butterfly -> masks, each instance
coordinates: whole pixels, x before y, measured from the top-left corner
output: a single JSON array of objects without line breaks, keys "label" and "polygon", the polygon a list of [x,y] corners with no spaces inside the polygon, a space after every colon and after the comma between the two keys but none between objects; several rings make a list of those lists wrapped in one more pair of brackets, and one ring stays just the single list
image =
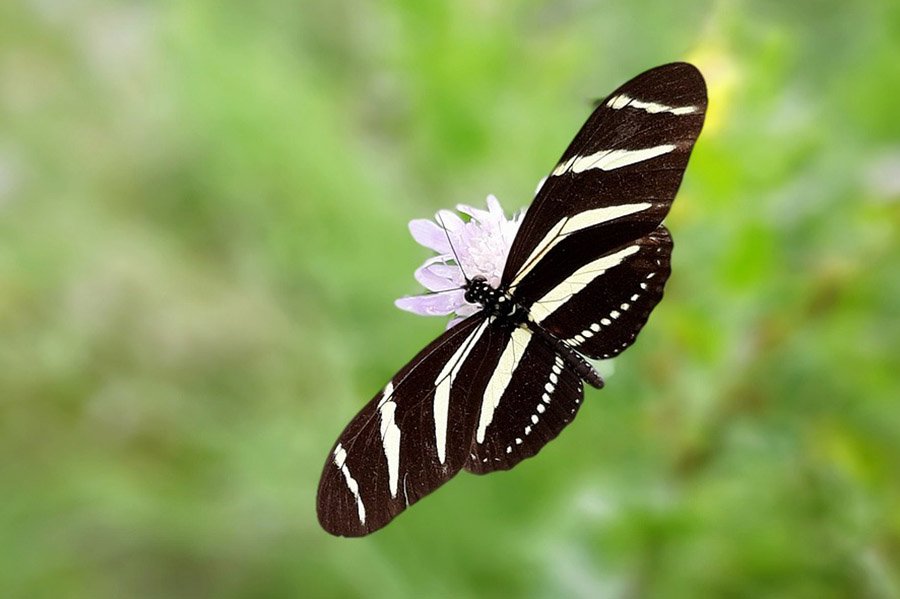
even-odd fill
[{"label": "butterfly", "polygon": [[348,424],[328,454],[317,492],[318,519],[325,530],[339,536],[364,536],[383,527],[404,510],[442,485],[463,469],[478,475],[508,469],[536,454],[573,420],[583,400],[584,383],[602,389],[604,381],[587,359],[610,359],[632,344],[660,299],[670,272],[672,238],[661,222],[669,211],[704,120],[707,105],[706,86],[700,71],[688,63],[673,63],[651,69],[630,80],[600,102],[539,189],[512,242],[498,286],[478,276],[465,281],[465,300],[481,309],[443,333],[400,370]]}]

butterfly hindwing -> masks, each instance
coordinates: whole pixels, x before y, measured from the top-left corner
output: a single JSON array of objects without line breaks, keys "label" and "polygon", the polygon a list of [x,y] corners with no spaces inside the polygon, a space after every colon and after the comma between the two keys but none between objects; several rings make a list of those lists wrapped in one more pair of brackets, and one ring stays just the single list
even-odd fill
[{"label": "butterfly hindwing", "polygon": [[535,455],[545,445],[559,434],[574,418],[583,398],[583,383],[576,373],[540,334],[531,333],[526,327],[514,330],[501,356],[499,364],[487,386],[477,429],[465,467],[468,471],[480,474],[511,468],[524,459]]},{"label": "butterfly hindwing", "polygon": [[672,240],[666,228],[660,225],[655,231],[636,240],[612,250],[583,266],[565,280],[548,291],[531,305],[531,317],[546,331],[564,341],[580,353],[594,359],[605,359],[613,357],[632,344],[653,309],[662,298],[664,287],[669,275]]},{"label": "butterfly hindwing", "polygon": [[482,393],[491,371],[490,365],[496,363],[506,332],[491,329],[485,316],[476,315],[445,332],[411,361],[362,409],[341,434],[326,460],[318,490],[317,508],[320,524],[330,533],[343,536],[362,536],[382,527],[398,514],[454,476],[462,467],[467,457],[472,431],[476,425]]}]

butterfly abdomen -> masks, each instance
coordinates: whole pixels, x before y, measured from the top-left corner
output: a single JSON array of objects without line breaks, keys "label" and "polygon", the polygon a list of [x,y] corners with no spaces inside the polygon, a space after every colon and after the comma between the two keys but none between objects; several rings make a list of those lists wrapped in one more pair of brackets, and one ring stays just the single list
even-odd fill
[{"label": "butterfly abdomen", "polygon": [[570,366],[578,375],[583,380],[595,388],[600,389],[604,388],[604,381],[595,368],[566,342],[556,337],[538,325],[535,325],[530,328],[536,333],[538,338],[545,342],[555,353],[560,355],[568,366]]}]

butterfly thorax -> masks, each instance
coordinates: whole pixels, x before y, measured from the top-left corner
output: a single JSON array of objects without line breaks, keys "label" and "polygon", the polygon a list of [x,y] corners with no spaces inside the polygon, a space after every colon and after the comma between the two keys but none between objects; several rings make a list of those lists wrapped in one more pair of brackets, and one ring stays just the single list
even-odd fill
[{"label": "butterfly thorax", "polygon": [[505,289],[492,287],[483,277],[475,277],[467,283],[464,297],[467,302],[481,305],[484,311],[503,322],[514,326],[523,323],[527,320],[527,311],[515,302]]}]

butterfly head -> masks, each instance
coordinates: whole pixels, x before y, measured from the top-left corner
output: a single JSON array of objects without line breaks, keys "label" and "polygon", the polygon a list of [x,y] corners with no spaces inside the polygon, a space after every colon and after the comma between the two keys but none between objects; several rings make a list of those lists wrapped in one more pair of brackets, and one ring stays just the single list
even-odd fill
[{"label": "butterfly head", "polygon": [[496,302],[499,292],[488,283],[485,277],[476,275],[465,284],[465,293],[464,297],[467,302],[475,304],[485,305]]}]

